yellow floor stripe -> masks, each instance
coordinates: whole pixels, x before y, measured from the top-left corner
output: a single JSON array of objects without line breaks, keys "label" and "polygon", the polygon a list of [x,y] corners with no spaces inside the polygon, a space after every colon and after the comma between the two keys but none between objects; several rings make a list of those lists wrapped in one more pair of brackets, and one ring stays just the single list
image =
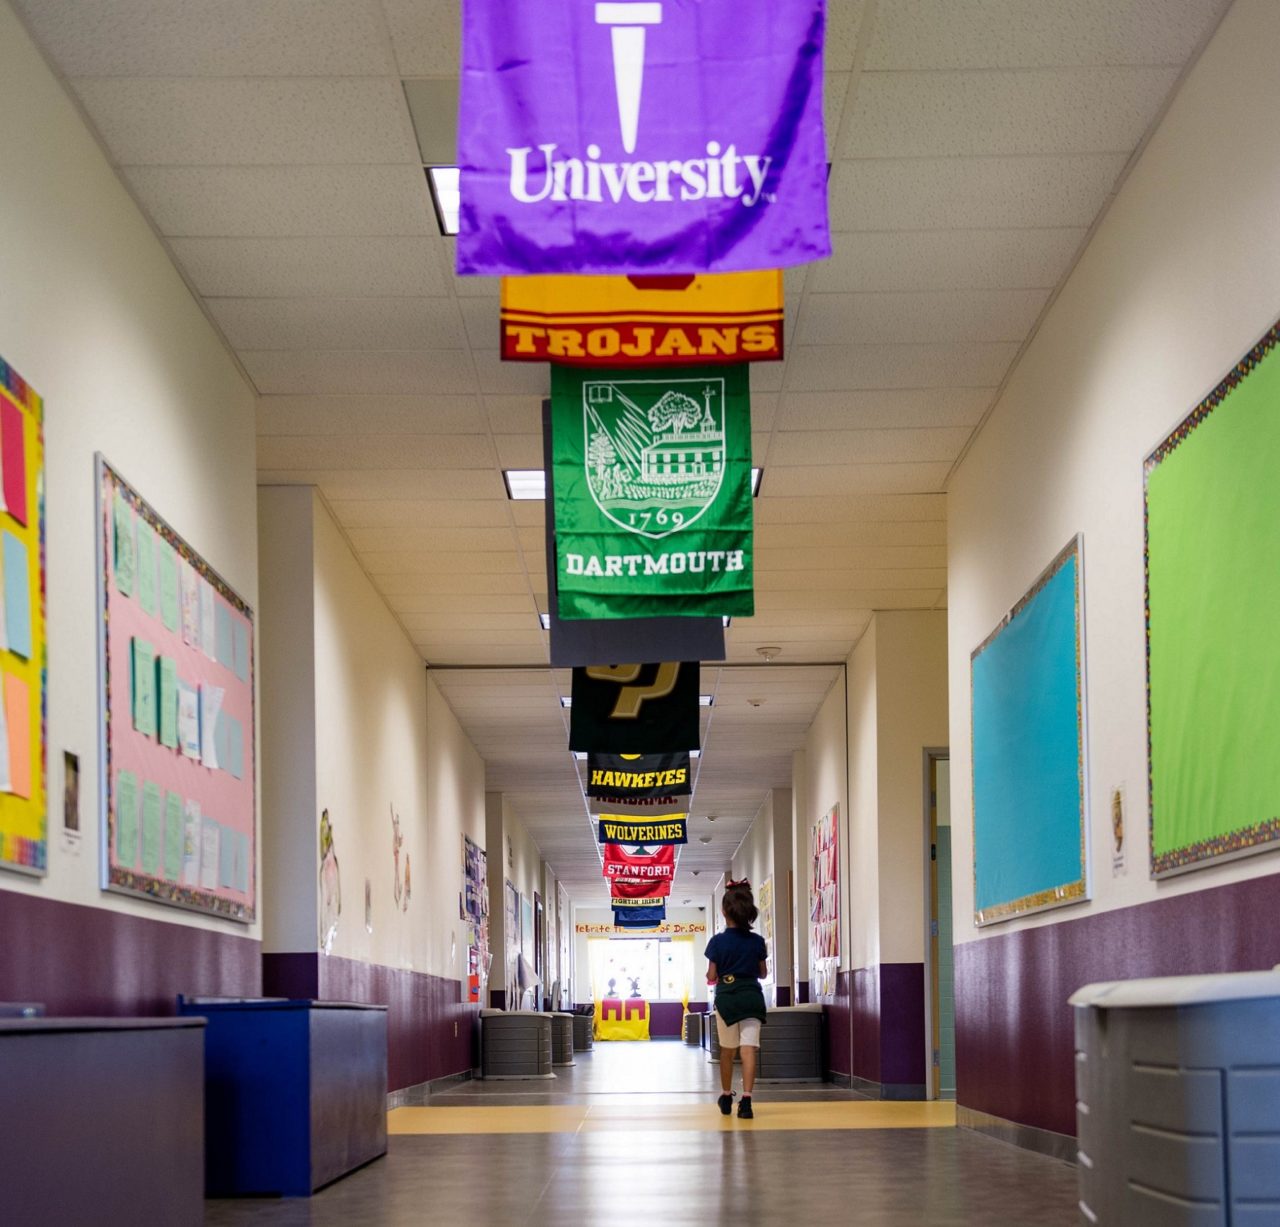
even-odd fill
[{"label": "yellow floor stripe", "polygon": [[388,1128],[392,1135],[459,1134],[514,1134],[527,1133],[721,1131],[738,1129],[773,1130],[847,1130],[945,1128],[955,1126],[955,1104],[948,1102],[778,1102],[757,1104],[754,1121],[721,1116],[713,1103],[691,1105],[462,1107],[399,1108],[389,1113]]}]

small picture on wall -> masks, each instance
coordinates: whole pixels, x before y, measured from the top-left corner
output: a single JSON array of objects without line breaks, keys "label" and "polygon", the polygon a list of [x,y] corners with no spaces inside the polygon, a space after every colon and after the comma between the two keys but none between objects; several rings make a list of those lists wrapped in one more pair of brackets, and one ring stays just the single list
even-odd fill
[{"label": "small picture on wall", "polygon": [[79,757],[73,753],[64,752],[64,831],[79,833],[80,827],[79,794]]}]

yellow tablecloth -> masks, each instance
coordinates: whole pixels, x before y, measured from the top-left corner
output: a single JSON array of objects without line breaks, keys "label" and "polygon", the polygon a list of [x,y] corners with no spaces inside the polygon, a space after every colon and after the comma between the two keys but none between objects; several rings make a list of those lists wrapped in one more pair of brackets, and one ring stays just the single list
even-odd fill
[{"label": "yellow tablecloth", "polygon": [[607,998],[594,1002],[594,1037],[600,1041],[617,1041],[650,1040],[648,1002],[638,998]]}]

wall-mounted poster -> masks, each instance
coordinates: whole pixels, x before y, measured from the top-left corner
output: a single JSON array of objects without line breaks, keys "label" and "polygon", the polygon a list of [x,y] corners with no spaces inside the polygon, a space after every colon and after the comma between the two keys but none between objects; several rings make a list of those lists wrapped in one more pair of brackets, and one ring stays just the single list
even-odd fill
[{"label": "wall-mounted poster", "polygon": [[104,887],[245,922],[254,920],[256,899],[253,631],[252,610],[100,455],[97,460],[101,725],[100,745]]},{"label": "wall-mounted poster", "polygon": [[761,983],[767,985],[774,982],[776,957],[775,942],[775,913],[773,881],[771,876],[761,883],[755,900],[759,911],[759,932],[766,942],[768,951],[768,974]]},{"label": "wall-mounted poster", "polygon": [[536,944],[534,910],[533,897],[524,894],[521,898],[521,928],[520,951],[531,967],[536,967]]},{"label": "wall-mounted poster", "polygon": [[519,895],[514,885],[509,879],[504,879],[504,970],[503,983],[508,993],[508,1003],[514,1002],[516,964],[520,948],[520,916]]},{"label": "wall-mounted poster", "polygon": [[43,400],[12,367],[0,361],[0,625],[0,867],[37,876],[47,873],[48,828],[46,730],[47,691]]},{"label": "wall-mounted poster", "polygon": [[1084,642],[1082,627],[1081,541],[1078,537],[1065,547],[971,657],[975,923],[983,925],[1088,899]]},{"label": "wall-mounted poster", "polygon": [[1280,362],[1280,327],[1277,323],[1149,457],[1145,469],[1147,688],[1149,756],[1149,834],[1152,874],[1157,878],[1280,847],[1280,757],[1273,750],[1280,723],[1280,648],[1276,613],[1280,590]]},{"label": "wall-mounted poster", "polygon": [[487,862],[486,851],[464,834],[463,839],[464,884],[462,916],[466,923],[467,949],[467,985],[466,1000],[474,1004],[480,1004],[482,1000],[482,979],[487,976],[489,963],[489,940]]},{"label": "wall-mounted poster", "polygon": [[815,997],[830,996],[835,991],[840,952],[839,907],[839,809],[837,804],[814,824],[810,832],[810,874],[809,881],[810,951],[811,977]]}]

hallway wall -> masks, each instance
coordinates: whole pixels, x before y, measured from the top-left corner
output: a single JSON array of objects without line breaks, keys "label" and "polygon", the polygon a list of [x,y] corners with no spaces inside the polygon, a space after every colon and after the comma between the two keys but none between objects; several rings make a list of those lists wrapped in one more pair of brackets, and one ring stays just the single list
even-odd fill
[{"label": "hallway wall", "polygon": [[[515,953],[527,945],[532,952],[532,943],[523,942],[523,901],[527,899],[532,905],[534,892],[543,893],[542,854],[505,794],[492,792],[485,795],[487,845],[489,849],[488,880],[490,895],[489,934],[493,963],[489,980],[490,1002],[495,1008],[506,1008],[508,988],[515,994]],[[507,951],[505,881],[510,881],[520,896],[517,906],[516,929],[511,941],[512,952]],[[544,916],[548,900],[543,896]]]},{"label": "hallway wall", "polygon": [[[0,997],[46,1001],[51,1012],[111,1014],[171,1012],[177,992],[248,993],[258,991],[260,922],[242,925],[101,891],[100,871],[94,453],[100,451],[256,610],[258,604],[253,393],[8,5],[0,4],[0,162],[4,166],[0,209],[0,354],[44,397],[45,410],[47,542],[49,872],[41,879],[0,871]],[[62,839],[63,751],[80,756],[80,840]]]},{"label": "hallway wall", "polygon": [[[949,493],[949,596],[959,1103],[983,1113],[1064,1134],[1075,1132],[1071,1021],[1066,997],[1083,983],[1110,978],[1264,967],[1280,961],[1280,934],[1256,921],[1280,905],[1280,859],[1274,852],[1156,882],[1148,874],[1143,551],[1143,461],[1147,454],[1214,386],[1280,314],[1280,250],[1272,239],[1280,195],[1280,133],[1260,119],[1280,108],[1273,50],[1280,38],[1280,8],[1266,0],[1237,0],[1175,99],[1014,373],[989,420],[956,474]],[[973,924],[970,654],[1063,546],[1083,532],[1092,901],[978,931]],[[1123,787],[1130,848],[1126,872],[1112,876],[1109,795]]]}]

